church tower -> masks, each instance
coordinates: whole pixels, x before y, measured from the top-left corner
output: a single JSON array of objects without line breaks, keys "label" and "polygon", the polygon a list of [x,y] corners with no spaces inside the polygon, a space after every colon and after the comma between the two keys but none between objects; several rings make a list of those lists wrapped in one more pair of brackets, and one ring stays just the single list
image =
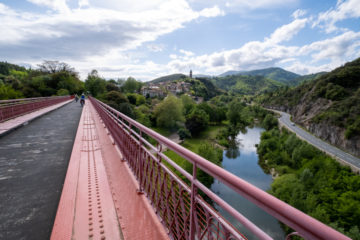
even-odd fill
[{"label": "church tower", "polygon": [[190,72],[189,77],[192,78],[192,70],[190,70]]}]

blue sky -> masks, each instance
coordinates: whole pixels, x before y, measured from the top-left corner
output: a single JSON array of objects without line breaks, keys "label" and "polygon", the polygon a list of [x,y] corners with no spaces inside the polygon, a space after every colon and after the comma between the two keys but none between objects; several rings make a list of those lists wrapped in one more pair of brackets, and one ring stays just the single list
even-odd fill
[{"label": "blue sky", "polygon": [[249,70],[270,67],[279,67],[301,74],[328,71],[360,56],[360,0],[311,0],[133,0],[0,0],[0,60],[35,67],[44,60],[57,60],[65,62],[76,68],[83,80],[92,69],[97,69],[104,78],[125,78],[129,76],[145,81],[171,73],[188,73],[191,68],[195,74],[217,75],[229,70]]}]

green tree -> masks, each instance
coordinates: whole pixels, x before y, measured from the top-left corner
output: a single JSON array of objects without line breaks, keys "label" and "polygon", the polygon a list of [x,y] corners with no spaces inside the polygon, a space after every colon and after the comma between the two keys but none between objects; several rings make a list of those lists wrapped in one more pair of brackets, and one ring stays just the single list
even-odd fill
[{"label": "green tree", "polygon": [[177,126],[178,122],[184,122],[183,109],[183,105],[181,100],[176,97],[172,95],[168,95],[163,101],[156,106],[154,111],[156,119],[156,122],[158,126],[168,128],[173,128]]},{"label": "green tree", "polygon": [[0,82],[0,100],[12,99],[21,98],[23,96],[21,92],[19,91],[14,90],[11,86],[6,85]]},{"label": "green tree", "polygon": [[209,122],[209,115],[203,110],[197,107],[195,107],[190,114],[186,116],[186,120],[185,124],[187,129],[191,132],[192,135],[195,135],[199,133],[207,127]]},{"label": "green tree", "polygon": [[262,123],[263,127],[267,130],[269,130],[278,126],[278,122],[277,118],[276,118],[271,114],[267,114],[264,119]]},{"label": "green tree", "polygon": [[122,86],[123,91],[127,93],[132,93],[140,91],[141,87],[142,87],[142,83],[131,77],[129,77],[124,83]]},{"label": "green tree", "polygon": [[186,94],[182,95],[180,96],[182,97],[180,97],[184,107],[184,112],[185,116],[189,114],[196,105],[195,101],[188,95],[184,95]]},{"label": "green tree", "polygon": [[91,95],[95,97],[105,92],[106,90],[106,80],[99,77],[97,70],[92,70],[91,73],[89,73],[87,78],[85,82],[85,87],[86,91],[90,92]]},{"label": "green tree", "polygon": [[240,102],[236,99],[229,104],[229,108],[227,114],[228,119],[233,126],[238,126],[243,127],[247,125],[248,125],[247,117],[243,114],[243,111],[246,105]]}]

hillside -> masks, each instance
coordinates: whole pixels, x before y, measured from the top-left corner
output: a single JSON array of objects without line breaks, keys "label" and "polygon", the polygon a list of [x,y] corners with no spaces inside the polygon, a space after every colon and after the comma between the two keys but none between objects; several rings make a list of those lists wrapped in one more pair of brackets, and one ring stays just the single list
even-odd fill
[{"label": "hillside", "polygon": [[186,78],[186,75],[178,73],[179,74],[173,74],[160,77],[147,82],[148,83],[156,83],[165,82],[174,81],[179,79]]},{"label": "hillside", "polygon": [[289,71],[287,71],[281,68],[277,68],[273,67],[274,68],[269,68],[256,70],[248,71],[229,71],[219,75],[219,77],[224,77],[233,75],[254,76],[261,76],[292,86],[297,85],[298,81],[293,81],[296,79],[301,76],[299,75]]},{"label": "hillside", "polygon": [[265,95],[260,101],[264,105],[288,112],[293,116],[293,120],[307,129],[315,135],[355,155],[360,156],[360,58],[350,62],[328,73],[322,75],[312,81],[309,81],[295,88],[285,88]]},{"label": "hillside", "polygon": [[265,92],[274,90],[284,85],[284,84],[271,79],[266,78],[262,76],[232,75],[224,77],[215,77],[211,79],[215,86],[228,92],[233,93],[245,95],[253,95]]}]

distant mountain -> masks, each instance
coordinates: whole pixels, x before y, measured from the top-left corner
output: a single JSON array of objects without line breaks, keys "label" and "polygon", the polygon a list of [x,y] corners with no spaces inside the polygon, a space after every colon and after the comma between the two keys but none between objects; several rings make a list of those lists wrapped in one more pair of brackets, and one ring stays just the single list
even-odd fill
[{"label": "distant mountain", "polygon": [[163,82],[174,81],[182,78],[186,78],[187,76],[183,74],[177,73],[179,74],[174,74],[168,75],[161,77],[157,78],[147,82],[148,83],[158,83]]},{"label": "distant mountain", "polygon": [[[230,70],[232,71],[228,71],[223,73],[217,76],[220,77],[224,77],[234,75],[243,75],[244,72],[245,73],[246,73],[246,71],[238,71]],[[245,76],[246,74],[244,74]]]},{"label": "distant mountain", "polygon": [[193,76],[193,77],[198,78],[208,78],[208,79],[213,77],[214,76],[203,74],[196,74],[194,75]]},{"label": "distant mountain", "polygon": [[215,86],[228,92],[233,93],[245,95],[254,95],[268,91],[274,90],[282,86],[285,86],[285,84],[259,75],[252,76],[246,75],[230,75],[223,77],[215,77],[211,79]]},{"label": "distant mountain", "polygon": [[285,70],[281,68],[272,67],[274,68],[269,68],[256,70],[248,71],[229,71],[219,75],[219,77],[223,77],[233,75],[238,75],[257,76],[261,76],[289,85],[293,86],[297,84],[293,81],[293,80],[301,76],[295,73],[288,71]]},{"label": "distant mountain", "polygon": [[302,84],[294,88],[282,88],[274,92],[266,94],[260,101],[263,105],[291,113],[294,121],[306,128],[315,135],[355,155],[360,156],[360,58],[359,58],[328,73],[322,73],[312,76],[316,78],[311,81],[306,81]]}]

